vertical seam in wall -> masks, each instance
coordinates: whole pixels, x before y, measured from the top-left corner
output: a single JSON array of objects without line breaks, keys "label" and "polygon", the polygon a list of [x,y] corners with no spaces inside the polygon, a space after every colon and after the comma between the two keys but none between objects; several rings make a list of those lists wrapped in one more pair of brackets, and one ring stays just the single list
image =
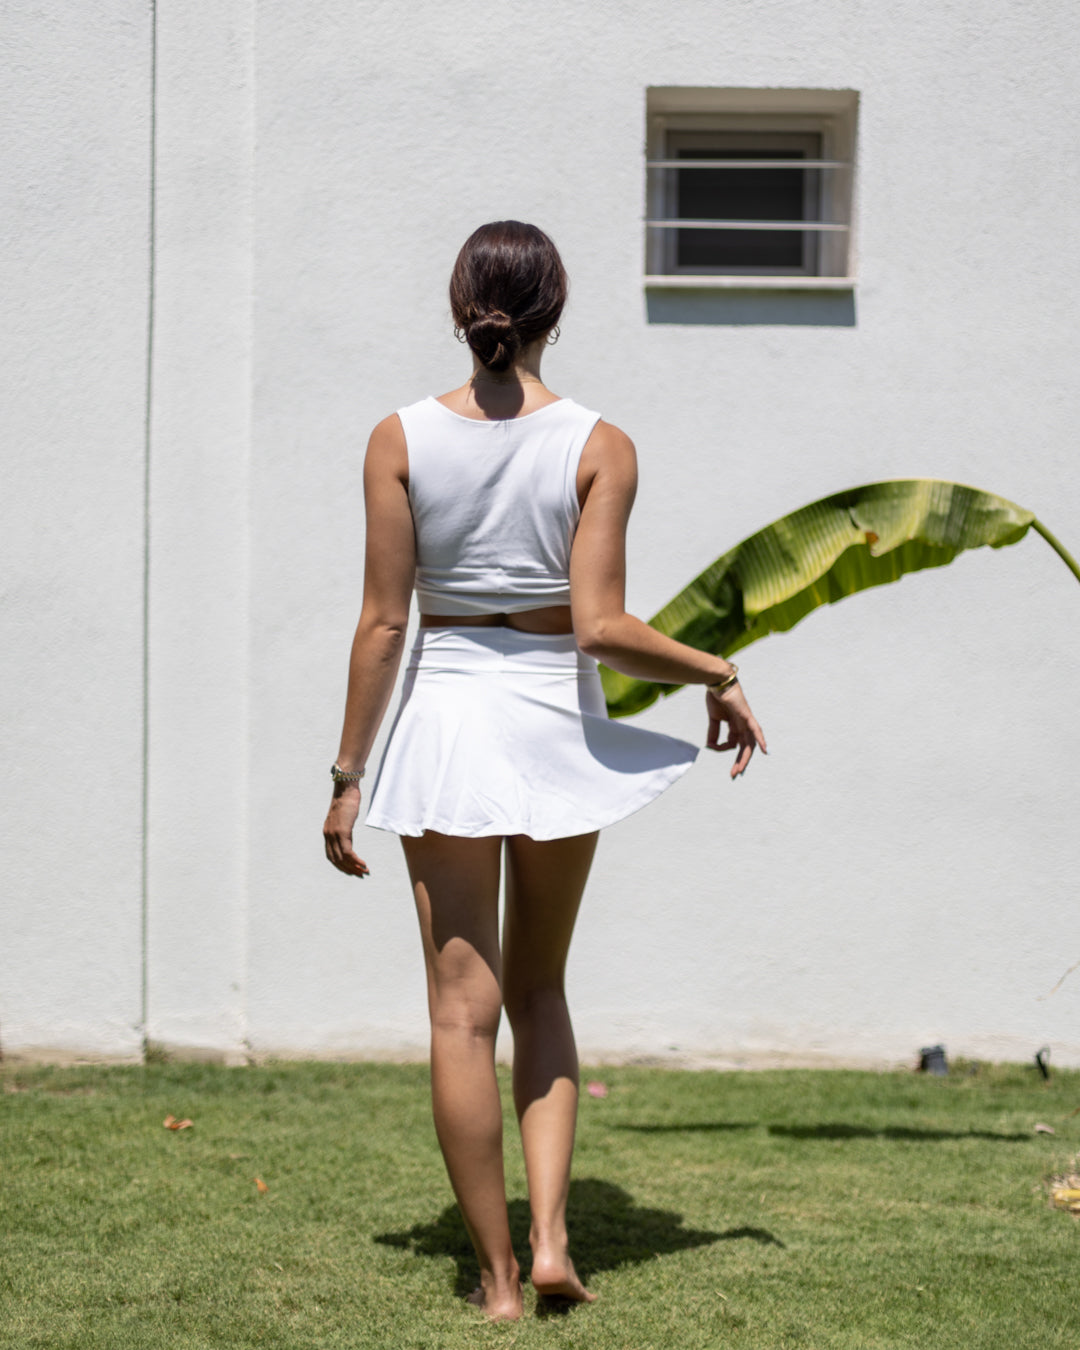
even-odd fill
[{"label": "vertical seam in wall", "polygon": [[242,603],[244,607],[243,760],[242,782],[243,802],[243,864],[240,925],[240,1038],[242,1051],[250,1063],[252,1052],[249,1017],[251,914],[251,758],[250,751],[251,721],[252,559],[254,390],[255,213],[257,110],[257,66],[256,62],[257,0],[249,0],[246,6],[248,153],[247,212],[246,339],[245,402],[246,410],[244,484],[244,578]]},{"label": "vertical seam in wall", "polygon": [[148,1033],[148,945],[149,867],[148,829],[149,823],[149,726],[150,548],[151,526],[150,512],[153,366],[154,348],[156,258],[156,135],[157,15],[156,0],[150,1],[149,197],[148,206],[148,275],[146,335],[146,376],[144,406],[143,560],[142,671],[141,857],[140,862],[140,1029],[145,1043]]}]

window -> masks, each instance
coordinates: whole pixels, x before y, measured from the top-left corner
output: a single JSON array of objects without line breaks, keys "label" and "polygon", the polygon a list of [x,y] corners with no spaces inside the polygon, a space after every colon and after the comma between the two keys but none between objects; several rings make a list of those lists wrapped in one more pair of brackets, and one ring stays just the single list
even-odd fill
[{"label": "window", "polygon": [[857,94],[852,91],[655,88],[648,90],[646,284],[653,285],[823,287],[849,287],[853,284],[852,209]]}]

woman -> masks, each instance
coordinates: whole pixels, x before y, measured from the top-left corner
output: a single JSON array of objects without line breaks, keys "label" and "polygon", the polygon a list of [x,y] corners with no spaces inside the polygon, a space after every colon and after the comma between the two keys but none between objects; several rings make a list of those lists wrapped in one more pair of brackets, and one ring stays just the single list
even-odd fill
[{"label": "woman", "polygon": [[[514,1034],[513,1092],[525,1157],[531,1214],[532,1281],[538,1293],[591,1302],[570,1258],[565,1217],[578,1097],[578,1062],[563,986],[569,942],[600,828],[640,808],[683,773],[698,752],[690,744],[606,719],[596,662],[650,681],[706,685],[709,748],[738,750],[731,777],[742,774],[762,737],[729,662],[668,639],[624,611],[625,533],[636,485],[635,447],[620,430],[546,388],[539,375],[544,348],[557,334],[568,283],[556,248],[537,227],[508,220],[483,226],[461,248],[449,290],[456,331],[472,350],[473,374],[461,387],[390,415],[372,433],[364,466],[367,530],[363,606],[352,649],[344,725],[324,835],[327,857],[346,875],[368,875],[351,842],[360,804],[359,782],[394,685],[415,587],[421,619],[401,702],[366,820],[401,836],[420,922],[431,1020],[431,1072],[435,1126],[451,1182],[479,1261],[482,1283],[470,1300],[501,1321],[523,1313],[519,1271],[509,1233],[502,1158],[502,1118],[493,1049],[503,1006]],[[502,857],[506,873],[504,932],[497,931]]]}]

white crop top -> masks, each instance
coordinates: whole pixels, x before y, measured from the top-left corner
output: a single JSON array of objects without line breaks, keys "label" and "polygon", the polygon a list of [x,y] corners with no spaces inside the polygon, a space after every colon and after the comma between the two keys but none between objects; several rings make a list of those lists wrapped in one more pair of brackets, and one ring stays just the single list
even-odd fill
[{"label": "white crop top", "polygon": [[581,452],[600,416],[565,398],[515,419],[484,421],[461,417],[431,397],[398,411],[407,444],[410,500],[417,544],[416,592],[421,613],[445,616],[517,612],[546,606],[569,604],[569,554],[580,513],[575,486]]}]

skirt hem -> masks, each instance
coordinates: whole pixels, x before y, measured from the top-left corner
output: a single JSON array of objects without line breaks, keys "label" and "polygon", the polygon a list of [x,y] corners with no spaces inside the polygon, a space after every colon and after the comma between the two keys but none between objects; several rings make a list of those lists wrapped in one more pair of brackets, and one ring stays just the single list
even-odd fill
[{"label": "skirt hem", "polygon": [[365,821],[366,826],[406,837],[419,837],[429,831],[461,838],[524,835],[540,842],[586,834],[609,827],[643,809],[670,787],[687,772],[695,761],[691,759],[674,765],[665,771],[657,771],[650,786],[612,811],[600,814],[585,822],[574,820],[575,828],[553,832],[547,827],[535,832],[528,822],[514,821],[493,821],[463,830],[456,822],[432,818],[417,826],[394,821],[385,813],[373,812]]}]

